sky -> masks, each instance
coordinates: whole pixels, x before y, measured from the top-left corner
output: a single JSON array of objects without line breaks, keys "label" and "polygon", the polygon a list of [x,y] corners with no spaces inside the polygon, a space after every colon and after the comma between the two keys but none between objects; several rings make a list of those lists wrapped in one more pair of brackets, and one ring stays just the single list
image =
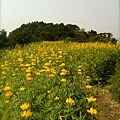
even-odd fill
[{"label": "sky", "polygon": [[19,28],[23,23],[26,24],[30,22],[38,21],[42,21],[46,23],[54,23],[54,24],[58,23],[70,24],[74,24],[79,26],[79,28],[85,28],[86,31],[93,30],[97,31],[97,33],[109,32],[113,34],[113,37],[118,38],[116,39],[120,40],[120,14],[119,16],[120,9],[119,4],[120,4],[119,0],[0,0],[1,4],[0,9],[0,29],[5,29],[8,33],[11,32],[17,28]]}]

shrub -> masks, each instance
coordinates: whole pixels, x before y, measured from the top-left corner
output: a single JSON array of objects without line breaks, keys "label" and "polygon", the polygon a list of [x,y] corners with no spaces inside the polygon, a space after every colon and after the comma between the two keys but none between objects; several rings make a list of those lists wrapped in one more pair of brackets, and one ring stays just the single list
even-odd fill
[{"label": "shrub", "polygon": [[115,73],[113,77],[112,76],[112,80],[111,85],[112,83],[111,88],[110,90],[112,91],[113,95],[113,96],[119,103],[120,101],[120,93],[119,95],[120,91],[120,48],[117,55],[118,60],[117,58],[117,62],[115,70]]}]

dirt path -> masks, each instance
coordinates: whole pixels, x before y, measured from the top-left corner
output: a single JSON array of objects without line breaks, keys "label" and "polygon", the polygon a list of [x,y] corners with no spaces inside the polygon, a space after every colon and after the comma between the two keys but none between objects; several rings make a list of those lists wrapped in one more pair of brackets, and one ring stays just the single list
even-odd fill
[{"label": "dirt path", "polygon": [[112,95],[108,92],[108,90],[102,88],[101,87],[98,91],[97,99],[99,104],[100,110],[100,112],[95,116],[97,119],[98,120],[120,120],[120,103],[119,103],[112,99]]}]

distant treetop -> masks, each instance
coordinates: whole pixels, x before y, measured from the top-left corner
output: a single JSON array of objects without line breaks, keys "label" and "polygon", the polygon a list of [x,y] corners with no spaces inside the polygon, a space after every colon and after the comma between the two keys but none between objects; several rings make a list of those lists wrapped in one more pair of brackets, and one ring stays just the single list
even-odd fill
[{"label": "distant treetop", "polygon": [[[11,32],[10,32],[8,37],[6,37],[6,31],[4,30],[0,31],[0,46],[2,46],[4,42],[4,46],[11,46],[11,47],[16,45],[17,44],[23,45],[26,44],[33,42],[46,41],[55,41],[62,40],[66,41],[83,42],[110,42],[116,44],[118,39],[112,38],[112,33],[101,33],[97,34],[97,32],[93,30],[91,30],[87,32],[83,29],[81,29],[76,25],[69,24],[65,25],[64,24],[64,23],[57,24],[49,23],[44,23],[42,20],[41,22],[35,21],[30,23],[30,22],[26,24],[22,24],[19,28],[17,28]],[[7,45],[6,43],[7,40]]]}]

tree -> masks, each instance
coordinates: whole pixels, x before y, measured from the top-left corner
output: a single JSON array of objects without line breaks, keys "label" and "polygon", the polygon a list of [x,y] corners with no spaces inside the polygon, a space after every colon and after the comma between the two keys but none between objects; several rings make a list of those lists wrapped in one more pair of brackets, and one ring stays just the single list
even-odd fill
[{"label": "tree", "polygon": [[87,33],[84,28],[80,29],[76,29],[75,32],[75,41],[78,42],[88,42],[88,37],[89,37]]},{"label": "tree", "polygon": [[118,44],[117,43],[118,40],[115,38],[110,38],[110,42],[114,44]]},{"label": "tree", "polygon": [[88,41],[95,42],[103,42],[116,41],[113,39],[111,39],[112,35],[111,33],[103,33],[97,34],[97,32],[93,30],[86,32],[85,29],[81,29],[76,25],[69,24],[65,25],[62,23],[59,24],[47,23],[35,21],[35,22],[30,23],[26,24],[23,24],[18,28],[14,30],[10,33],[8,37],[9,43],[9,45],[14,47],[17,44],[23,45],[26,44],[33,42],[46,41],[51,41],[67,39],[68,42],[68,37],[70,41],[83,42],[90,42]]},{"label": "tree", "polygon": [[88,33],[89,37],[93,37],[97,35],[97,32],[93,30],[92,30],[88,31]]},{"label": "tree", "polygon": [[7,33],[3,28],[0,32],[0,48],[7,47],[8,46],[8,42],[7,44],[8,40],[7,37]]}]

